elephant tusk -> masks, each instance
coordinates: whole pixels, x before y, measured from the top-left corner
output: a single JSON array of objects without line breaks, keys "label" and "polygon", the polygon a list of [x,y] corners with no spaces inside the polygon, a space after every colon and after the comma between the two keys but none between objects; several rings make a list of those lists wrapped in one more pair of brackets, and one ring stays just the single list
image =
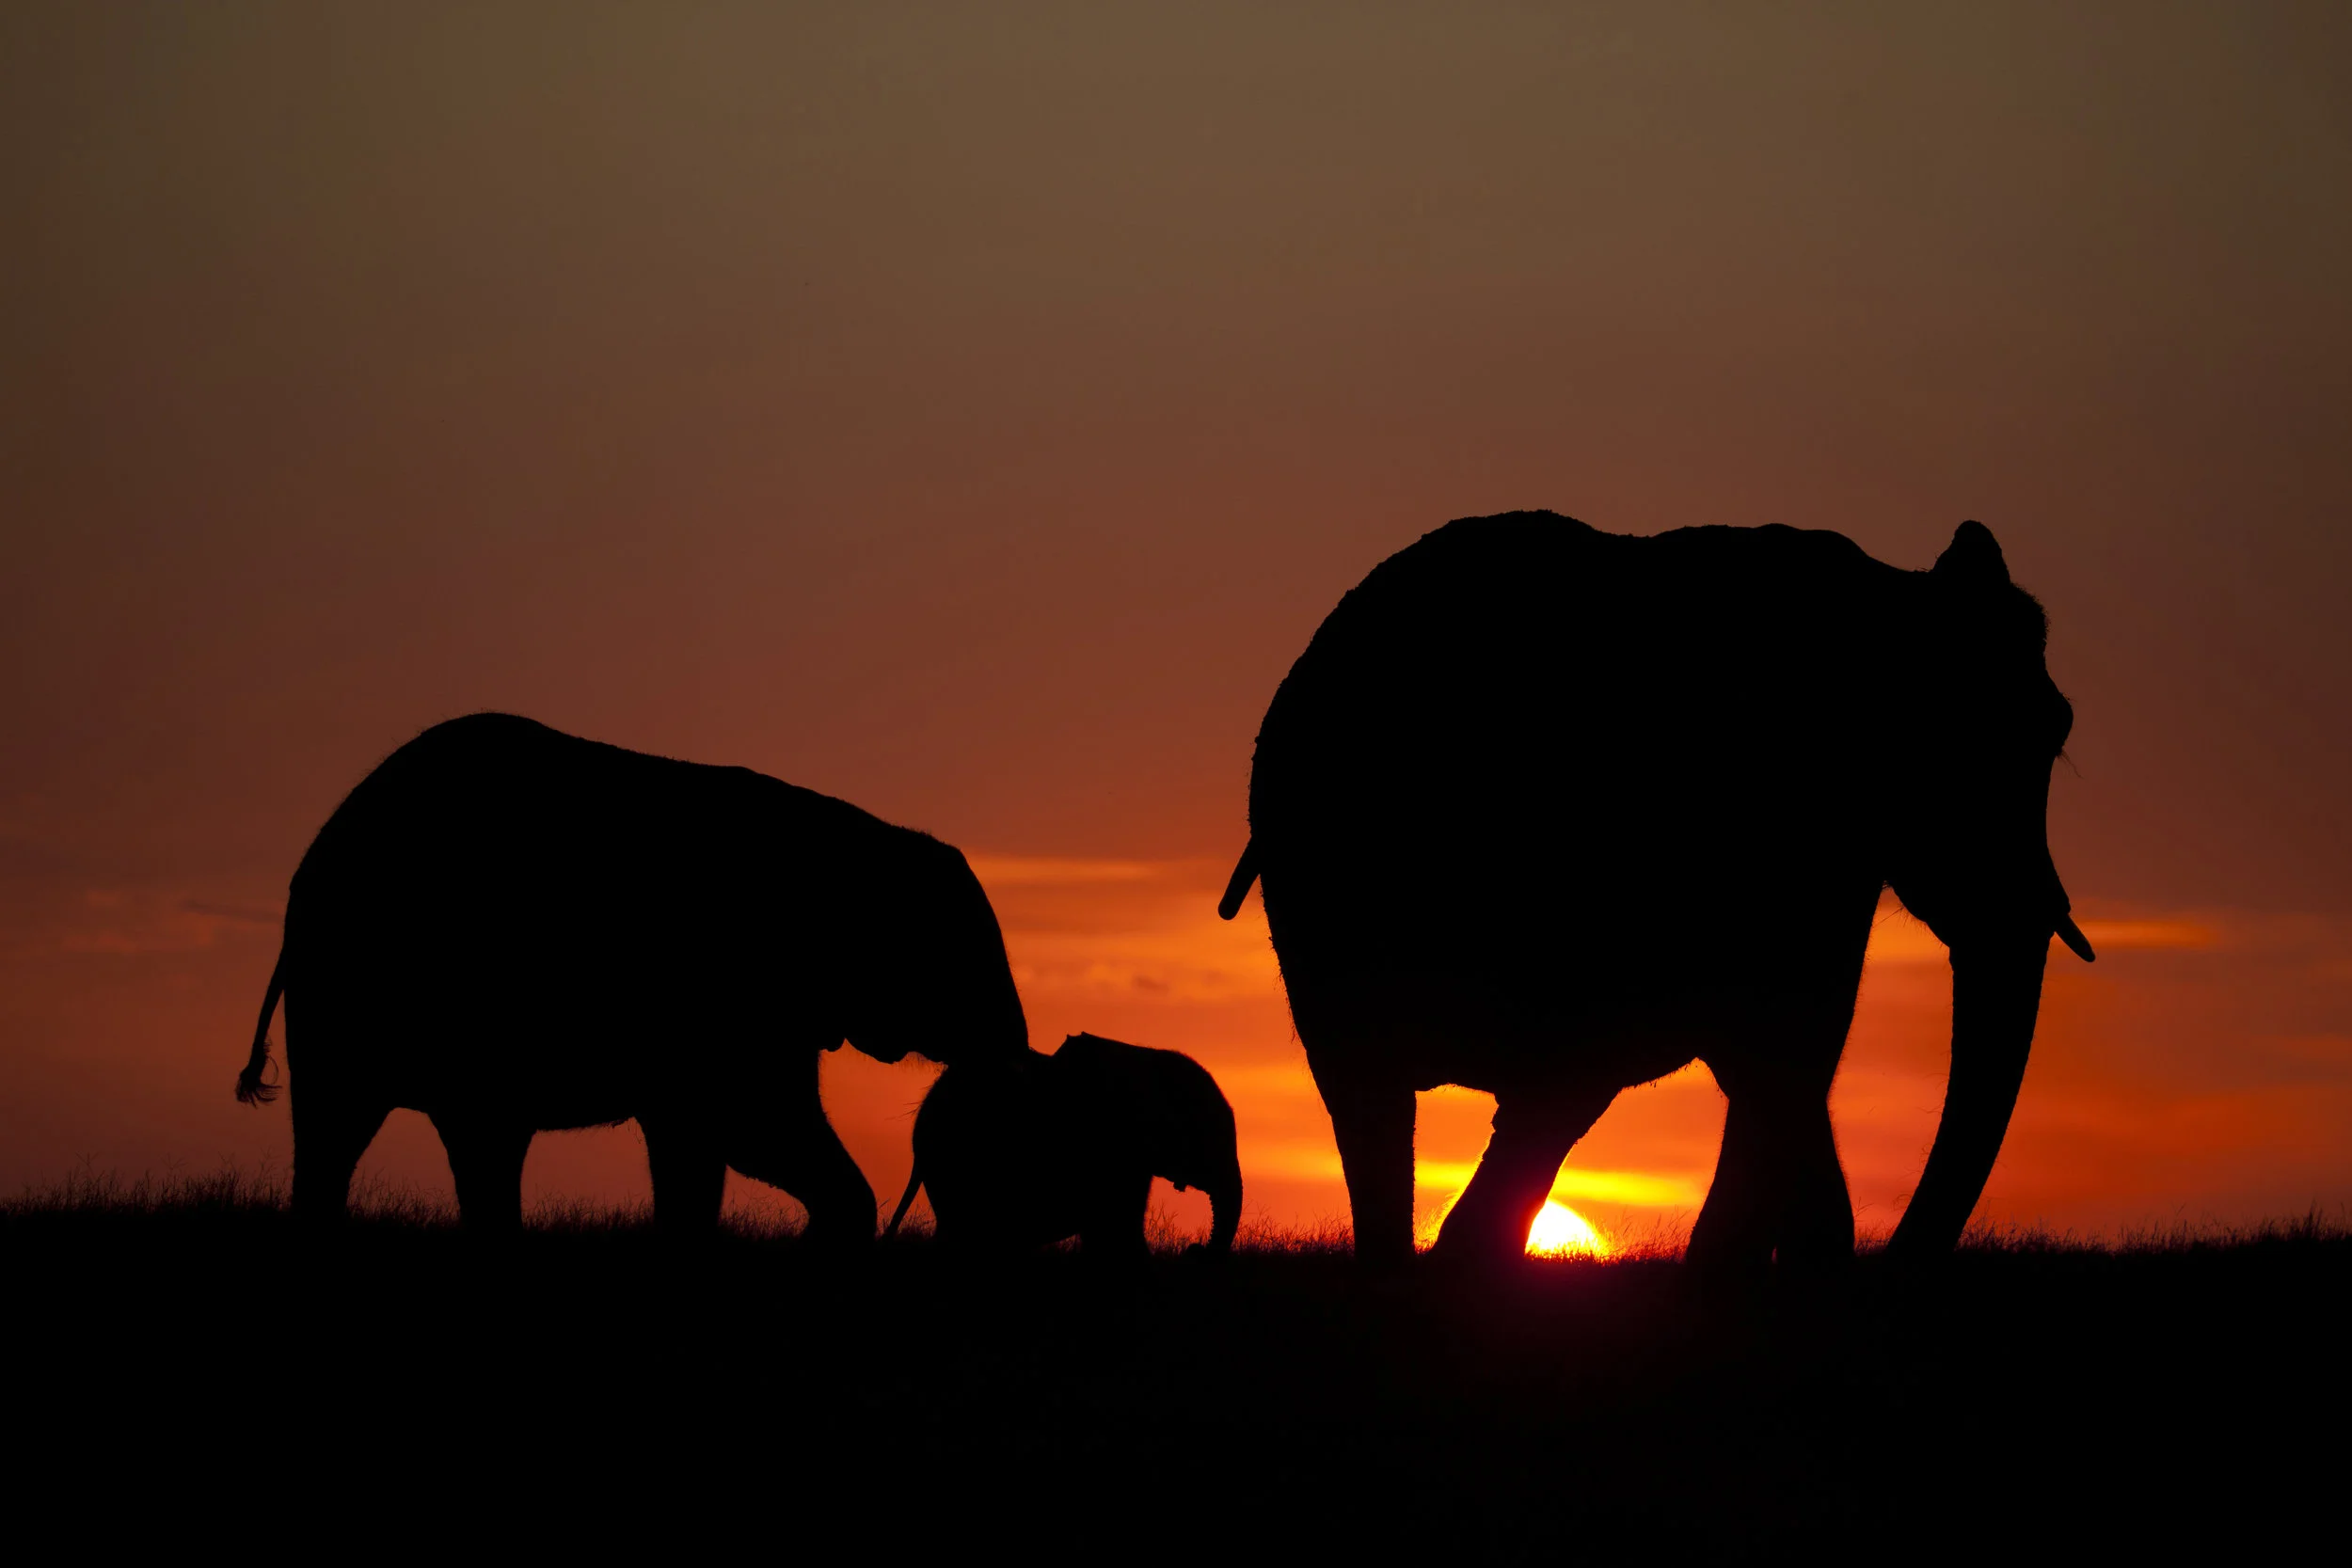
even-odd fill
[{"label": "elephant tusk", "polygon": [[2095,961],[2095,954],[2090,943],[2070,914],[2061,914],[2056,926],[2056,935],[2078,957],[2087,963]]}]

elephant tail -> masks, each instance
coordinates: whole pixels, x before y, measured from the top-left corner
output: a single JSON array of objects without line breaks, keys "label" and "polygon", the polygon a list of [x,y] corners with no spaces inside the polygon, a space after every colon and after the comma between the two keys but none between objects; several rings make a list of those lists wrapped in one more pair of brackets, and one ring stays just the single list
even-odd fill
[{"label": "elephant tail", "polygon": [[1217,908],[1219,918],[1230,921],[1235,917],[1253,882],[1258,879],[1258,868],[1255,844],[1253,837],[1244,847]]},{"label": "elephant tail", "polygon": [[883,1233],[883,1237],[886,1241],[896,1236],[922,1183],[923,1174],[919,1160],[911,1171],[907,1186]]},{"label": "elephant tail", "polygon": [[283,945],[268,983],[248,1060],[237,1081],[235,1097],[242,1104],[264,1104],[274,1101],[279,1091],[278,1085],[264,1081],[269,1066],[269,1025],[284,990],[285,954]]}]

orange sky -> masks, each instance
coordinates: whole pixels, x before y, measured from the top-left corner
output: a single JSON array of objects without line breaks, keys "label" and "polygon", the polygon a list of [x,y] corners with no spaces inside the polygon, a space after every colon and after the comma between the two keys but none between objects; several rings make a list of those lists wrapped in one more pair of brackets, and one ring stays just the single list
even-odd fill
[{"label": "orange sky", "polygon": [[[1547,505],[1619,531],[1773,520],[1841,530],[1890,562],[1925,566],[1963,516],[1982,517],[2054,618],[2050,667],[2080,716],[2053,795],[2052,841],[2103,958],[2058,958],[2034,1067],[1985,1212],[2097,1228],[2352,1202],[2352,24],[2336,6],[1745,9],[1705,7],[1188,7],[1148,19],[1094,8],[421,8],[326,18],[300,5],[146,10],[24,5],[0,23],[0,1182],[286,1158],[286,1117],[230,1101],[290,869],[339,795],[396,743],[440,717],[498,706],[627,746],[762,768],[964,846],[996,898],[1041,1044],[1078,1028],[1194,1052],[1219,1072],[1241,1116],[1252,1208],[1279,1220],[1339,1212],[1343,1199],[1255,913],[1220,927],[1211,906],[1242,837],[1250,736],[1277,681],[1335,599],[1378,560],[1451,516]],[[1948,1014],[1944,971],[1917,927],[1885,915],[1835,1108],[1864,1227],[1891,1225],[1931,1132]],[[1561,1195],[1606,1225],[1673,1225],[1703,1195],[1722,1103],[1697,1073],[1628,1095],[1571,1160]],[[880,1188],[896,1191],[919,1070],[828,1057],[833,1113]],[[543,1138],[533,1188],[599,1196],[643,1190],[631,1132]],[[1485,1135],[1475,1096],[1424,1100],[1424,1199],[1434,1214]],[[396,1179],[446,1180],[428,1130],[401,1117],[370,1162]]]}]

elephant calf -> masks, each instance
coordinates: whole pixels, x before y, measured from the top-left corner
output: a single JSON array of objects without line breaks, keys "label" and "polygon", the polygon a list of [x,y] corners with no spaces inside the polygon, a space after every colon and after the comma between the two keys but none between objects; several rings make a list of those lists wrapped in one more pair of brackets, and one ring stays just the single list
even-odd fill
[{"label": "elephant calf", "polygon": [[1081,1034],[1069,1037],[1054,1055],[1036,1054],[1009,1069],[993,1064],[950,1069],[936,1081],[921,1106],[914,1131],[914,1169],[888,1229],[894,1235],[920,1188],[928,1186],[941,1242],[964,1249],[1009,1250],[1044,1245],[1076,1235],[1089,1254],[1138,1258],[1145,1253],[1144,1221],[1153,1177],[1207,1192],[1213,1204],[1212,1255],[1231,1251],[1242,1196],[1232,1110],[1209,1072],[1187,1055]]}]

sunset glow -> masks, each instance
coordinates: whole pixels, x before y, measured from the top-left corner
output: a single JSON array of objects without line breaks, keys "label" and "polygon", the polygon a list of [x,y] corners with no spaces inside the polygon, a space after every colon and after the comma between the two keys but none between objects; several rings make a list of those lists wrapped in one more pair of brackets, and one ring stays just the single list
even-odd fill
[{"label": "sunset glow", "polygon": [[1527,1251],[1531,1256],[1554,1257],[1585,1256],[1606,1259],[1614,1249],[1604,1235],[1580,1214],[1557,1201],[1548,1200],[1533,1223],[1527,1240]]},{"label": "sunset glow", "polygon": [[[90,1171],[287,1171],[293,1114],[230,1097],[279,946],[290,877],[345,793],[427,725],[488,709],[658,755],[755,769],[958,846],[990,897],[1036,1049],[1082,1031],[1193,1055],[1232,1103],[1251,1225],[1343,1233],[1350,1197],[1257,887],[1229,922],[1217,903],[1249,836],[1254,748],[1276,691],[1345,594],[1447,519],[1548,506],[1616,534],[1772,522],[1835,531],[1889,569],[1925,571],[1974,516],[2048,613],[2047,668],[2076,715],[2048,787],[2047,843],[2096,964],[2053,947],[2024,1087],[1977,1217],[2102,1235],[2352,1205],[2352,567],[2347,179],[2337,47],[2289,47],[2288,8],[2170,8],[2123,52],[2105,12],[2013,24],[1866,8],[1837,24],[1767,8],[1488,8],[1484,19],[1241,7],[1230,24],[1126,8],[1025,38],[975,8],[917,25],[869,8],[609,8],[556,26],[311,19],[268,4],[150,28],[87,6],[0,10],[0,102],[19,117],[0,175],[12,222],[0,430],[0,1194]],[[1829,1111],[1858,1230],[1884,1238],[1918,1187],[1951,1067],[1952,978],[1945,943],[1888,895],[1872,927]],[[1727,1101],[1696,1061],[1623,1092],[1564,1155],[1536,1234],[1644,1254],[1682,1244],[1715,1179]],[[835,1048],[818,1065],[825,1115],[886,1210],[909,1178],[913,1115],[938,1067]],[[1413,1236],[1429,1245],[1493,1137],[1494,1096],[1415,1075]],[[651,1194],[644,1137],[631,1123],[538,1136],[523,1177],[531,1200],[640,1206]],[[1779,900],[1696,879],[1642,936],[1704,981]],[[421,1112],[396,1110],[363,1160],[362,1184],[449,1197],[447,1152]],[[1922,823],[1940,783],[1857,752],[1851,790]],[[691,986],[647,1059],[692,1064],[706,1048]],[[1584,748],[1571,764],[1645,788],[1659,759]],[[1658,651],[1630,645],[1574,696],[1604,699]],[[1854,656],[1928,670],[1925,625]],[[1179,1234],[1210,1223],[1197,1190],[1154,1197]],[[730,1177],[738,1208],[793,1209],[777,1188]],[[1530,841],[1611,824],[1530,820]],[[894,988],[930,978],[882,954]]]}]

